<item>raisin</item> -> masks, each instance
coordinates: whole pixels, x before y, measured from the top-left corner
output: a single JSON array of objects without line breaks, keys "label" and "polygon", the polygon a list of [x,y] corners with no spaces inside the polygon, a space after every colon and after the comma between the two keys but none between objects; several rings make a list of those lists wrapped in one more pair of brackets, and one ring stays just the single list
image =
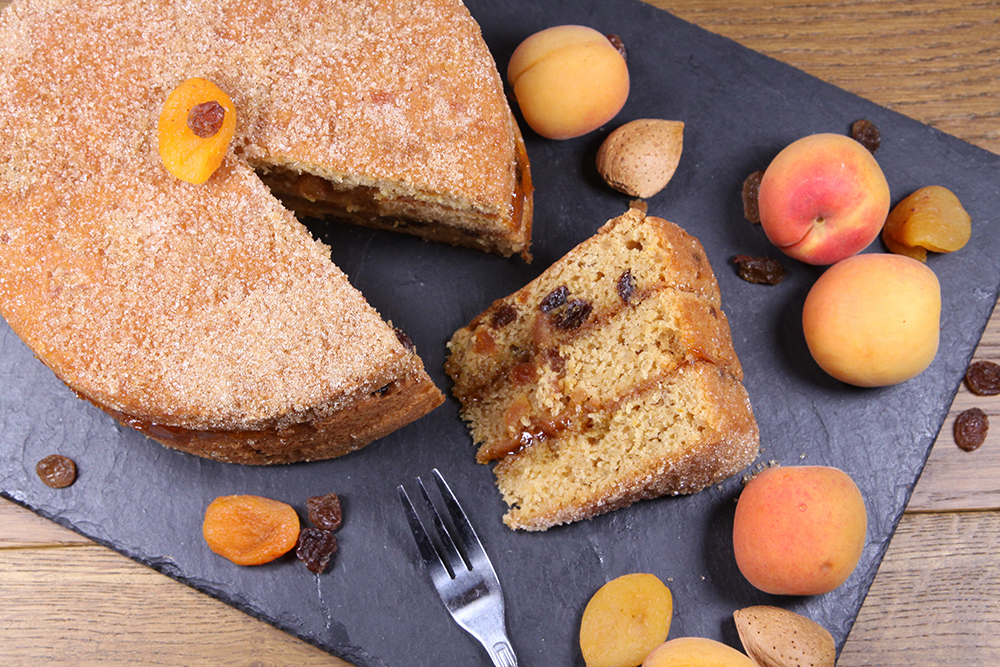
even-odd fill
[{"label": "raisin", "polygon": [[734,257],[733,260],[737,267],[739,276],[744,280],[755,284],[777,285],[783,280],[785,273],[783,266],[776,260],[766,257],[752,257],[741,254]]},{"label": "raisin", "polygon": [[593,308],[591,304],[587,301],[578,299],[569,302],[566,306],[565,310],[556,316],[554,324],[556,328],[563,330],[574,330],[581,326],[589,316]]},{"label": "raisin", "polygon": [[398,328],[394,327],[393,326],[393,330],[398,340],[408,352],[415,352],[415,346],[411,339],[410,339],[408,335]]},{"label": "raisin", "polygon": [[342,511],[339,497],[334,493],[329,493],[324,495],[307,498],[307,513],[310,522],[320,528],[332,531],[338,530],[342,522]]},{"label": "raisin", "polygon": [[537,376],[536,367],[532,362],[525,362],[512,365],[508,371],[508,377],[512,385],[519,386],[534,382]]},{"label": "raisin", "polygon": [[316,574],[322,573],[328,566],[332,557],[337,553],[338,547],[337,539],[333,532],[320,528],[306,528],[301,530],[296,548],[296,557],[303,562],[308,570]]},{"label": "raisin", "polygon": [[625,46],[623,41],[618,35],[614,34],[609,34],[605,36],[608,40],[621,55],[627,62],[627,54]]},{"label": "raisin", "polygon": [[384,397],[390,390],[393,384],[394,383],[390,383],[371,393],[374,396]]},{"label": "raisin", "polygon": [[561,375],[565,370],[566,362],[559,352],[555,347],[546,351],[544,355],[545,359],[552,370]]},{"label": "raisin", "polygon": [[636,290],[636,282],[634,277],[631,273],[630,269],[628,269],[622,273],[617,282],[617,290],[620,297],[625,304],[629,304],[632,297]]},{"label": "raisin", "polygon": [[759,207],[759,190],[762,178],[764,173],[762,169],[750,174],[744,181],[742,191],[742,197],[744,210],[744,214],[747,220],[754,224],[760,224]]},{"label": "raisin", "polygon": [[226,110],[219,102],[212,100],[195,105],[190,111],[187,118],[187,125],[197,137],[205,139],[215,136],[221,129],[224,121]]},{"label": "raisin", "polygon": [[497,329],[504,327],[517,319],[518,313],[514,307],[508,304],[503,304],[493,313],[490,324],[492,328]]},{"label": "raisin", "polygon": [[564,285],[557,288],[551,292],[540,302],[539,307],[541,311],[546,313],[565,304],[568,300],[569,290],[567,286]]},{"label": "raisin", "polygon": [[965,381],[967,386],[972,393],[982,396],[990,396],[1000,394],[1000,365],[990,361],[977,361],[970,365],[965,376]]},{"label": "raisin", "polygon": [[985,441],[989,427],[988,417],[980,408],[971,408],[959,414],[954,424],[954,435],[956,443],[962,450],[970,452],[979,448]]},{"label": "raisin", "polygon": [[61,455],[54,455],[45,456],[36,465],[36,472],[43,483],[52,488],[65,488],[74,483],[77,475],[76,465],[72,459]]},{"label": "raisin", "polygon": [[881,139],[879,131],[871,121],[863,119],[853,123],[851,130],[851,134],[852,138],[859,142],[873,154],[880,146]]}]

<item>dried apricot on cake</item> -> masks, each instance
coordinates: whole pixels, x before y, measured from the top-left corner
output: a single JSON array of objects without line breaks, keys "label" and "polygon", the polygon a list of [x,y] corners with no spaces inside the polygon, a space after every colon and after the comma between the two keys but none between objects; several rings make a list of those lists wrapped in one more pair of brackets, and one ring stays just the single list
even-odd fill
[{"label": "dried apricot on cake", "polygon": [[169,94],[160,113],[158,124],[158,140],[160,157],[166,169],[177,178],[193,184],[203,184],[218,168],[222,162],[234,133],[236,124],[236,109],[228,95],[212,82],[195,76],[184,81]]},{"label": "dried apricot on cake", "polygon": [[260,565],[272,561],[288,552],[296,546],[300,531],[299,517],[293,507],[282,502],[254,495],[232,495],[217,498],[207,507],[203,525],[203,536],[213,552],[239,565]]}]

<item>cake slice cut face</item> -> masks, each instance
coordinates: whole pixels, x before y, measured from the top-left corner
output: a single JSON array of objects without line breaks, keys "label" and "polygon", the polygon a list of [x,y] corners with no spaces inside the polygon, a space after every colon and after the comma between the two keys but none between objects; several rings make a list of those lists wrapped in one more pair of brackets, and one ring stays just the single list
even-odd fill
[{"label": "cake slice cut face", "polygon": [[[0,260],[0,312],[33,352],[78,394],[169,446],[220,460],[257,464],[319,459],[347,453],[425,414],[443,401],[409,339],[381,318],[289,210],[394,229],[507,255],[529,253],[531,200],[527,160],[491,57],[470,14],[457,0],[301,3],[295,1],[167,2],[24,0],[0,12]],[[191,76],[211,80],[230,96],[239,114],[234,138],[220,168],[201,186],[182,182],[165,171],[157,151],[157,117],[168,92]]]},{"label": "cake slice cut face", "polygon": [[478,448],[477,461],[496,462],[494,469],[500,491],[511,509],[503,520],[513,528],[536,530],[591,517],[641,500],[669,494],[692,493],[723,480],[749,465],[757,455],[759,437],[714,274],[699,242],[674,224],[634,209],[608,223],[521,290],[497,302],[452,337],[446,367]]}]

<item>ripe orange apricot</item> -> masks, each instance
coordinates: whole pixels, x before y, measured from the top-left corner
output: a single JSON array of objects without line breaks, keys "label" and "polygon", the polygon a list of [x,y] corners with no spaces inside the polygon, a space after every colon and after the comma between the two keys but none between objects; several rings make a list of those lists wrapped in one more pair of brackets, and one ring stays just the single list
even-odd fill
[{"label": "ripe orange apricot", "polygon": [[607,36],[589,27],[577,25],[559,25],[533,34],[523,41],[511,56],[507,74],[519,107],[527,124],[541,136],[551,139],[571,139],[597,129],[615,117],[625,104],[629,93],[629,75],[625,58]]},{"label": "ripe orange apricot", "polygon": [[286,503],[254,495],[232,495],[217,498],[207,507],[203,525],[203,536],[213,552],[239,565],[259,565],[272,561],[288,552],[296,546],[300,530],[300,522],[296,510]]},{"label": "ripe orange apricot", "polygon": [[741,572],[752,585],[765,592],[780,595],[817,595],[829,592],[841,585],[856,568],[865,546],[867,531],[867,514],[863,496],[852,478],[840,469],[826,466],[791,466],[765,469],[748,483],[739,497],[734,520],[733,543],[737,564]]},{"label": "ripe orange apricot", "polygon": [[173,90],[167,98],[161,111],[158,123],[158,143],[161,160],[167,170],[177,178],[193,184],[203,184],[218,168],[222,162],[235,131],[236,121],[236,109],[229,97],[213,83],[205,79],[196,77],[186,80]]}]

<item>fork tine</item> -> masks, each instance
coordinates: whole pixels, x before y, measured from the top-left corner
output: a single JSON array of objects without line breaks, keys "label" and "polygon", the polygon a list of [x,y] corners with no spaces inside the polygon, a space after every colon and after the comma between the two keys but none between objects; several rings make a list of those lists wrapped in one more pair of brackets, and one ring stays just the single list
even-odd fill
[{"label": "fork tine", "polygon": [[458,534],[458,539],[467,556],[466,561],[470,569],[486,566],[492,573],[492,567],[482,544],[463,509],[439,470],[435,468],[432,473],[443,498],[447,509]]},{"label": "fork tine", "polygon": [[403,486],[399,485],[397,489],[402,506],[422,559],[434,578],[442,575],[451,578],[452,574],[446,568],[438,552],[426,531],[418,515]]},{"label": "fork tine", "polygon": [[439,536],[442,548],[442,559],[450,574],[454,578],[458,569],[472,569],[457,547],[451,533],[445,524],[440,514],[431,499],[421,478],[417,477],[417,482],[420,490]]}]

